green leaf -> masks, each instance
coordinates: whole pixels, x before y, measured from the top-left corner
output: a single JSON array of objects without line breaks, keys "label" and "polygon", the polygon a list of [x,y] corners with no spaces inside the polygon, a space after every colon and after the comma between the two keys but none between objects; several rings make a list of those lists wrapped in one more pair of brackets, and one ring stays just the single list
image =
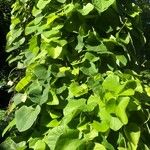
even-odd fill
[{"label": "green leaf", "polygon": [[80,110],[78,109],[83,110],[86,105],[85,106],[86,100],[84,99],[74,100],[70,99],[69,102],[66,107],[65,107],[63,112],[65,116],[70,114],[75,110]]},{"label": "green leaf", "polygon": [[28,92],[30,97],[31,95],[31,97],[34,96],[39,95],[37,96],[41,95],[42,90],[42,86],[41,85],[38,81],[39,80],[35,80],[29,87]]},{"label": "green leaf", "polygon": [[96,75],[98,73],[98,69],[97,69],[95,64],[91,62],[86,60],[86,61],[82,63],[80,69],[85,75],[92,76]]},{"label": "green leaf", "polygon": [[83,5],[83,9],[78,11],[84,16],[89,14],[94,8],[94,6],[90,3],[86,4],[84,7]]},{"label": "green leaf", "polygon": [[35,25],[36,25],[40,23],[41,21],[42,23],[43,15],[39,15],[39,16],[34,19],[34,20],[30,22],[31,25],[33,21],[34,26]]},{"label": "green leaf", "polygon": [[97,143],[96,142],[93,150],[106,150],[106,148],[101,144]]},{"label": "green leaf", "polygon": [[26,143],[27,142],[23,141],[19,143],[15,143],[10,137],[8,138],[3,142],[0,144],[0,149],[3,150],[26,150],[27,148]]},{"label": "green leaf", "polygon": [[84,143],[83,140],[79,139],[78,140],[79,132],[77,130],[73,130],[69,129],[64,126],[59,126],[49,130],[48,134],[44,139],[44,140],[47,144],[51,150],[70,150],[70,146],[72,150],[76,150],[77,149]]},{"label": "green leaf", "polygon": [[23,29],[21,28],[13,30],[12,30],[8,33],[7,37],[8,35],[9,37],[7,41],[7,44],[8,46],[12,44],[12,42],[13,42],[19,37],[20,37],[23,31]]},{"label": "green leaf", "polygon": [[60,118],[62,115],[61,113],[57,111],[51,110],[49,113],[52,119]]},{"label": "green leaf", "polygon": [[24,141],[17,143],[17,149],[15,150],[26,150],[27,149],[26,142],[27,141]]},{"label": "green leaf", "polygon": [[34,6],[32,10],[32,15],[35,17],[41,13],[43,11],[40,9],[38,9]]},{"label": "green leaf", "polygon": [[100,97],[96,95],[91,95],[88,100],[87,103],[87,104],[91,105],[89,104],[95,103],[99,105],[100,107],[104,107],[105,106]]},{"label": "green leaf", "polygon": [[48,4],[52,1],[50,0],[39,0],[37,4],[37,7],[41,10],[45,8],[47,4]]},{"label": "green leaf", "polygon": [[46,127],[51,128],[52,127],[53,128],[59,126],[60,122],[59,122],[55,119],[51,121],[46,125]]},{"label": "green leaf", "polygon": [[35,108],[34,108],[30,106],[31,107],[23,106],[15,112],[15,116],[16,124],[17,129],[21,132],[28,130],[34,123],[36,120],[39,114],[41,109],[40,106],[38,106]]},{"label": "green leaf", "polygon": [[86,52],[85,55],[84,59],[86,59],[92,62],[95,62],[99,60],[100,58],[95,56],[95,55],[89,52]]},{"label": "green leaf", "polygon": [[[107,98],[105,94],[105,99],[107,102],[105,102],[105,107],[108,113],[109,112],[111,114],[111,113],[114,113],[116,109],[116,107],[117,105],[116,105],[116,98],[113,97],[111,97],[111,95],[109,96],[109,94],[107,95]],[[106,93],[107,94],[107,93]]]},{"label": "green leaf", "polygon": [[[59,149],[64,150],[70,150],[70,148],[73,150],[78,150],[76,149],[82,150],[81,146],[84,144],[84,141],[80,139],[78,139],[78,134],[79,134],[77,130],[68,130],[68,131],[62,134],[59,138],[57,142],[57,144],[55,150],[61,150]],[[85,150],[85,147],[84,148]]]},{"label": "green leaf", "polygon": [[[49,43],[51,41],[51,37],[52,38],[55,36],[59,36],[60,31],[59,30],[64,26],[62,25],[57,25],[57,26],[52,28],[52,29],[48,31],[44,31],[42,32],[42,36],[45,41]],[[47,39],[46,40],[46,38],[47,38]]]},{"label": "green leaf", "polygon": [[65,6],[67,7],[64,7],[64,13],[66,16],[70,16],[68,15],[73,12],[73,11],[76,6],[77,5],[72,4],[74,3],[70,3]]},{"label": "green leaf", "polygon": [[99,132],[105,132],[109,129],[109,125],[108,122],[104,121],[98,122],[99,121],[93,121],[92,126],[92,127]]},{"label": "green leaf", "polygon": [[2,134],[2,138],[6,133],[6,132],[10,131],[12,128],[13,127],[14,127],[16,123],[15,119],[13,119],[3,131]]},{"label": "green leaf", "polygon": [[78,97],[87,93],[88,92],[88,88],[86,84],[81,84],[80,86],[77,82],[73,82],[73,84],[72,82],[69,88],[69,97],[75,97],[73,96]]},{"label": "green leaf", "polygon": [[116,37],[117,41],[122,43],[125,44],[129,44],[130,40],[131,40],[130,33],[126,34],[122,34],[121,36],[119,31],[116,35]]},{"label": "green leaf", "polygon": [[34,69],[34,75],[40,80],[41,79],[45,79],[46,81],[47,77],[47,68],[43,65],[37,65]]},{"label": "green leaf", "polygon": [[56,0],[61,3],[65,3],[67,1],[65,0]]},{"label": "green leaf", "polygon": [[104,147],[108,150],[115,150],[113,146],[114,145],[111,145],[103,136],[103,140],[101,144],[105,146]]},{"label": "green leaf", "polygon": [[35,143],[34,150],[45,150],[46,149],[46,145],[44,141],[43,140],[39,140]]},{"label": "green leaf", "polygon": [[40,139],[36,137],[30,137],[28,141],[29,147],[30,149],[34,149],[35,143]]},{"label": "green leaf", "polygon": [[50,89],[49,86],[45,86],[47,87],[43,90],[42,96],[40,97],[40,101],[39,105],[41,105],[47,102],[49,98]]},{"label": "green leaf", "polygon": [[66,107],[65,107],[63,112],[65,117],[63,118],[62,122],[65,124],[67,124],[71,122],[72,120],[73,122],[73,119],[78,115],[82,113],[80,112],[84,112],[88,111],[88,110],[85,103],[86,100],[85,99],[81,99],[77,100],[70,99],[69,102]]},{"label": "green leaf", "polygon": [[125,130],[125,134],[129,142],[133,143],[136,148],[137,148],[140,137],[141,132],[139,126],[138,128],[137,124],[133,123],[129,123],[126,127],[125,125],[124,132]]},{"label": "green leaf", "polygon": [[120,66],[121,63],[123,66],[126,66],[127,62],[127,60],[125,56],[123,55],[117,55],[116,58],[117,58],[117,62],[116,63]]},{"label": "green leaf", "polygon": [[115,1],[116,0],[93,0],[93,4],[95,7],[99,12],[103,12],[107,10]]},{"label": "green leaf", "polygon": [[128,89],[119,93],[120,96],[131,96],[135,94],[135,91],[132,89]]},{"label": "green leaf", "polygon": [[128,80],[123,86],[123,87],[119,93],[120,96],[130,96],[134,95],[137,87],[137,82],[134,80]]},{"label": "green leaf", "polygon": [[116,117],[111,117],[110,126],[111,129],[115,131],[118,131],[123,125],[123,123]]},{"label": "green leaf", "polygon": [[17,92],[19,92],[23,90],[30,82],[32,77],[31,75],[27,75],[23,78],[22,78],[16,86],[15,88]]},{"label": "green leaf", "polygon": [[105,89],[112,92],[117,93],[122,89],[122,87],[120,83],[119,82],[119,77],[117,75],[112,74],[108,75],[108,76],[104,81],[102,85],[104,88]]},{"label": "green leaf", "polygon": [[0,144],[0,149],[3,150],[17,150],[17,145],[10,137],[8,138],[3,142]]},{"label": "green leaf", "polygon": [[59,104],[59,100],[55,92],[56,91],[51,90],[51,92],[50,90],[51,96],[48,100],[47,105],[58,105]]},{"label": "green leaf", "polygon": [[12,99],[12,100],[16,106],[23,102],[25,102],[27,99],[27,94],[26,93],[22,94],[23,93],[18,93],[16,94],[15,94],[13,98]]},{"label": "green leaf", "polygon": [[99,53],[103,53],[101,54],[106,53],[112,53],[108,51],[106,46],[103,44],[101,44],[97,46],[86,45],[87,51],[95,52]]},{"label": "green leaf", "polygon": [[28,35],[37,31],[38,27],[38,25],[33,25],[35,26],[26,26],[25,31],[25,35]]},{"label": "green leaf", "polygon": [[51,128],[48,132],[48,135],[44,137],[44,140],[45,142],[51,150],[55,150],[56,145],[57,141],[62,134],[64,133],[65,129],[65,127],[61,126],[57,126],[59,127],[56,127],[52,129]]},{"label": "green leaf", "polygon": [[150,97],[150,87],[145,87],[146,94]]},{"label": "green leaf", "polygon": [[54,59],[58,58],[60,55],[63,49],[62,47],[58,46],[57,47],[53,48],[55,47],[49,47],[49,49],[47,49],[48,51],[49,56],[53,58]]},{"label": "green leaf", "polygon": [[39,51],[38,43],[38,39],[37,36],[34,36],[30,39],[29,44],[29,49],[33,54],[37,55],[37,54]]},{"label": "green leaf", "polygon": [[128,122],[128,118],[126,113],[126,109],[129,103],[130,99],[130,97],[119,97],[118,102],[119,100],[119,104],[117,106],[116,110],[116,114],[119,118],[123,124],[127,124]]},{"label": "green leaf", "polygon": [[77,36],[78,42],[75,48],[78,52],[81,52],[84,46],[83,38],[85,38],[83,36],[79,35]]},{"label": "green leaf", "polygon": [[46,18],[47,18],[47,21],[46,26],[50,26],[58,17],[59,16],[55,14],[57,13],[53,13],[49,14]]}]

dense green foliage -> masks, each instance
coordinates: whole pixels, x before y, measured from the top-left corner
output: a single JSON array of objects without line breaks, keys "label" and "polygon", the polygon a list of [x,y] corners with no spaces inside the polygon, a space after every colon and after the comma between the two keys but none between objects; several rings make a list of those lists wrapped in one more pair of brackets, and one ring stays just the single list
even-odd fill
[{"label": "dense green foliage", "polygon": [[10,68],[6,62],[6,57],[7,59],[8,55],[5,51],[6,41],[6,34],[8,33],[11,19],[10,17],[11,15],[11,5],[13,2],[13,0],[0,0],[0,100],[1,98],[0,105],[0,109],[2,108],[6,108],[8,102],[10,98],[9,94],[7,94],[7,92],[8,88],[6,84],[8,80],[7,78],[9,73],[11,69]]},{"label": "dense green foliage", "polygon": [[3,132],[3,137],[7,132],[12,134],[0,145],[1,149],[18,150],[30,149],[39,150],[44,150],[48,149],[53,150],[116,150],[114,149],[123,150],[148,150],[150,147],[149,140],[149,116],[150,88],[147,82],[147,77],[143,83],[143,77],[139,73],[145,66],[145,59],[144,55],[141,51],[145,44],[146,40],[143,34],[140,15],[141,9],[129,0],[94,0],[90,1],[84,0],[35,0],[34,2],[30,0],[16,0],[12,7],[12,13],[10,31],[7,36],[7,52],[11,52],[8,60],[10,65],[15,67],[18,72],[25,72],[18,77],[15,77],[12,70],[13,77],[10,78],[16,93],[12,99],[13,103],[9,108],[8,113],[14,113],[14,118]]},{"label": "dense green foliage", "polygon": [[[10,69],[6,61],[6,59],[8,56],[9,55],[5,52],[6,40],[6,34],[8,33],[10,24],[11,22],[11,4],[12,4],[14,0],[0,0],[0,133],[2,133],[6,126],[7,126],[8,122],[5,115],[6,115],[6,111],[11,95],[11,94],[7,92],[9,88],[7,85],[8,77],[8,75],[10,71]],[[0,142],[4,141],[3,140],[3,139],[0,134]]]}]

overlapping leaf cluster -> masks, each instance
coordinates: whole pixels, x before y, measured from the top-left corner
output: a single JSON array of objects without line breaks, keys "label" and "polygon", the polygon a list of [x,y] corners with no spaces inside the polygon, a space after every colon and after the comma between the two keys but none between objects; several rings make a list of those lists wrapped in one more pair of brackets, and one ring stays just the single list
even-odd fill
[{"label": "overlapping leaf cluster", "polygon": [[[44,149],[56,150],[75,150],[79,149],[82,150],[86,149],[93,150],[106,149],[115,150],[113,149],[125,150],[148,149],[148,144],[145,137],[148,136],[147,132],[149,129],[148,125],[149,121],[147,116],[149,104],[149,87],[141,83],[140,76],[133,71],[125,69],[135,69],[140,65],[137,58],[139,54],[137,47],[143,45],[145,41],[143,34],[140,28],[140,9],[134,4],[130,2],[126,3],[124,1],[110,0],[96,0],[90,1],[84,0],[80,1],[76,0],[38,0],[34,1],[28,0],[17,0],[13,5],[12,16],[12,22],[8,36],[7,51],[12,53],[9,59],[9,63],[17,66],[18,70],[25,71],[24,75],[16,85],[14,89],[18,92],[13,98],[13,104],[12,106],[15,110],[15,117],[4,131],[3,135],[12,128],[14,135],[11,139],[9,138],[0,146],[9,149],[36,149],[46,150]],[[146,129],[146,134],[144,135]]]}]

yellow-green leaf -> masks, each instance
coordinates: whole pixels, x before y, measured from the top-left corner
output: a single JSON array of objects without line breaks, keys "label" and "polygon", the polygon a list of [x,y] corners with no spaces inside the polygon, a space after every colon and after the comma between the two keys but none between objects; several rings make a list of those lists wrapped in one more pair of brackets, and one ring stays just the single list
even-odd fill
[{"label": "yellow-green leaf", "polygon": [[25,86],[26,86],[30,83],[32,76],[30,75],[28,75],[26,76],[20,80],[18,84],[16,85],[15,89],[18,93],[19,92],[25,88]]},{"label": "yellow-green leaf", "polygon": [[126,113],[126,109],[130,100],[130,97],[120,97],[119,100],[120,101],[118,105],[117,106],[116,110],[116,114],[119,118],[123,124],[127,124],[128,122],[128,118]]}]

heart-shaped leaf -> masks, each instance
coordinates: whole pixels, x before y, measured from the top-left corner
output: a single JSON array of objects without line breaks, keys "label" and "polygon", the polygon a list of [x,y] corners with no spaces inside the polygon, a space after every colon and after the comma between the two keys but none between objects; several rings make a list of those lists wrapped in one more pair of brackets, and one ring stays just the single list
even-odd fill
[{"label": "heart-shaped leaf", "polygon": [[38,106],[35,108],[34,108],[30,106],[31,107],[24,106],[23,105],[20,109],[15,112],[16,126],[19,131],[22,132],[27,130],[33,125],[37,118],[39,114],[41,109],[40,106]]}]

